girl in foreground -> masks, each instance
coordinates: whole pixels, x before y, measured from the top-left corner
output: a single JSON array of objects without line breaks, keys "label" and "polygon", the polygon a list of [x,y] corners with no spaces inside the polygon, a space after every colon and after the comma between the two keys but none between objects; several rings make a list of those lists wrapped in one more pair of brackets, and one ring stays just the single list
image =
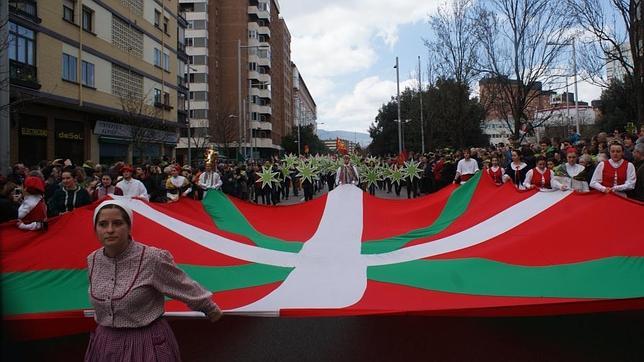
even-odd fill
[{"label": "girl in foreground", "polygon": [[168,251],[145,245],[131,239],[132,211],[118,200],[106,200],[95,209],[93,221],[97,239],[104,246],[88,255],[89,291],[89,298],[95,310],[95,318],[98,324],[96,331],[92,333],[84,361],[180,361],[178,345],[169,325],[162,317],[164,310],[164,295],[179,300],[187,304],[191,309],[202,312],[213,322],[218,320],[223,313],[212,300],[212,293],[206,290],[176,266],[171,255]]}]

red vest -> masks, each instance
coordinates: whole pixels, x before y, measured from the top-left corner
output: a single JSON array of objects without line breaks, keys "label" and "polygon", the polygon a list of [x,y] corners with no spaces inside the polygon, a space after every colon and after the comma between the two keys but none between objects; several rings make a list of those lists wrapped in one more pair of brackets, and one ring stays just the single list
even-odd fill
[{"label": "red vest", "polygon": [[536,169],[538,168],[534,168],[533,171],[531,182],[531,184],[535,186],[536,187],[542,188],[546,188],[550,189],[551,187],[551,173],[550,169],[546,169],[546,171],[542,174]]},{"label": "red vest", "polygon": [[25,224],[29,224],[33,222],[44,222],[47,218],[47,210],[45,202],[41,199],[38,203],[21,221]]},{"label": "red vest", "polygon": [[[628,164],[629,162],[625,160],[622,160],[622,164],[617,168],[613,167],[607,159],[604,164],[601,184],[605,187],[612,187],[616,185],[621,185],[625,183],[627,175]],[[615,183],[615,181],[615,175],[617,179]]]},{"label": "red vest", "polygon": [[496,171],[492,171],[491,167],[487,169],[487,172],[494,182],[498,184],[502,183],[502,169],[500,166]]}]

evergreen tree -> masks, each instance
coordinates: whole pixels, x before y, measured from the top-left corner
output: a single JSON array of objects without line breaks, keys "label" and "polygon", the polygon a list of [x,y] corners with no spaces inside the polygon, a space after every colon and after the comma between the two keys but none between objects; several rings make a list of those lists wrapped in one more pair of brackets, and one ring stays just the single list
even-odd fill
[{"label": "evergreen tree", "polygon": [[[401,93],[401,116],[403,120],[402,129],[404,149],[417,152],[421,150],[420,119],[420,102],[419,98],[422,94],[423,102],[425,123],[424,127],[426,147],[429,150],[444,147],[458,147],[458,148],[488,145],[489,138],[483,134],[480,125],[485,116],[485,110],[476,98],[470,98],[471,92],[468,86],[457,82],[452,79],[439,79],[434,86],[420,93],[414,90],[406,89]],[[398,141],[397,106],[394,97],[389,102],[382,106],[374,122],[370,127],[369,132],[373,140],[369,148],[370,154],[398,154]]]},{"label": "evergreen tree", "polygon": [[601,96],[601,106],[600,104],[601,115],[598,121],[599,129],[610,132],[616,129],[624,131],[625,127],[628,122],[634,122],[637,118],[636,96],[633,87],[633,82],[630,81],[627,75],[623,81],[617,80],[613,80],[608,88],[603,90]]}]

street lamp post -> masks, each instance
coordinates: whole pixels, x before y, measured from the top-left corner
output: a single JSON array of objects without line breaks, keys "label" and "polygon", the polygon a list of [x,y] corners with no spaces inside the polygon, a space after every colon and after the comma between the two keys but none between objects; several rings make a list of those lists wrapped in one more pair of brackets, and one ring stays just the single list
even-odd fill
[{"label": "street lamp post", "polygon": [[574,87],[575,95],[574,100],[575,104],[576,128],[576,133],[580,136],[580,120],[578,102],[579,101],[577,75],[576,50],[576,45],[575,38],[572,38],[573,60],[574,83]]},{"label": "street lamp post", "polygon": [[570,41],[562,43],[550,42],[546,43],[546,45],[560,46],[567,45],[571,45],[573,52],[573,59],[574,93],[574,98],[573,98],[575,105],[575,118],[576,133],[580,135],[580,120],[578,102],[579,97],[578,93],[577,80],[577,74],[576,51],[576,42],[574,37]]},{"label": "street lamp post", "polygon": [[188,115],[187,118],[187,128],[188,148],[187,153],[188,161],[188,165],[192,166],[191,161],[191,125],[190,108],[191,104],[190,95],[190,71],[192,70],[196,71],[196,69],[187,64],[187,89],[188,87],[187,110]]},{"label": "street lamp post", "polygon": [[423,97],[422,88],[421,65],[421,59],[419,55],[418,58],[418,67],[419,71],[418,75],[419,79],[419,88],[420,110],[420,117],[421,139],[421,152],[424,156],[425,152],[424,127],[423,108]]},{"label": "street lamp post", "polygon": [[298,119],[297,135],[298,139],[297,144],[298,142],[298,156],[301,155],[301,130],[300,132],[301,126],[301,119]]},{"label": "street lamp post", "polygon": [[400,58],[396,57],[396,64],[394,68],[396,69],[397,85],[397,103],[398,125],[398,136],[399,154],[402,154],[402,132],[401,134],[402,122],[401,115],[400,98],[399,65],[399,59]]}]

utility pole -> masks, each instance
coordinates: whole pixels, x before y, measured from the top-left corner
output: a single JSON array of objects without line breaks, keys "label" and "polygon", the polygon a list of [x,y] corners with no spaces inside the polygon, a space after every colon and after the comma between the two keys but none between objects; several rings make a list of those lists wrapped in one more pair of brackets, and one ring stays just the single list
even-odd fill
[{"label": "utility pole", "polygon": [[573,36],[572,40],[573,58],[574,85],[575,96],[574,99],[575,103],[576,123],[575,121],[576,129],[576,133],[581,136],[580,129],[580,120],[578,103],[579,99],[577,84],[577,74],[576,51],[576,46],[575,39]]},{"label": "utility pole", "polygon": [[418,57],[418,68],[419,74],[418,72],[419,87],[420,109],[420,116],[421,138],[421,154],[425,155],[425,151],[424,128],[423,105],[423,91],[422,87],[421,64],[421,59],[419,55]]},{"label": "utility pole", "polygon": [[238,147],[237,154],[235,159],[238,160],[241,154],[242,138],[242,115],[243,117],[242,110],[242,95],[241,80],[242,76],[241,71],[241,41],[239,38],[237,41],[237,60],[238,82],[237,86],[238,94],[238,118],[239,128]]},{"label": "utility pole", "polygon": [[396,69],[397,85],[397,103],[398,125],[398,136],[399,154],[402,154],[402,123],[401,114],[400,97],[399,64],[399,59],[400,58],[396,57],[396,64],[394,68]]},{"label": "utility pole", "polygon": [[191,103],[190,94],[191,94],[190,89],[190,72],[191,68],[190,64],[187,64],[187,86],[188,90],[187,105],[187,139],[188,143],[187,156],[188,165],[190,166],[192,165],[191,160],[191,133],[191,124],[190,107]]}]

